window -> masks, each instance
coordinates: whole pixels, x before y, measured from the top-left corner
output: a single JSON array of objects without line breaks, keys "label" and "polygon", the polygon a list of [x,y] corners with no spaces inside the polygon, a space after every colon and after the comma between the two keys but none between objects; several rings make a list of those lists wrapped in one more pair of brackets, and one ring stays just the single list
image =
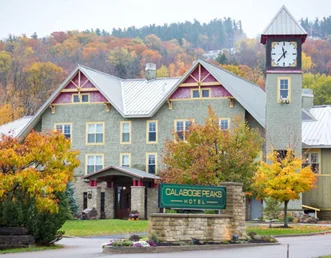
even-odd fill
[{"label": "window", "polygon": [[67,124],[55,124],[55,129],[58,131],[62,132],[67,139],[71,139],[71,124],[69,123],[65,123]]},{"label": "window", "polygon": [[130,167],[131,165],[131,153],[121,153],[120,156],[120,166],[125,167]]},{"label": "window", "polygon": [[210,90],[208,89],[203,89],[202,92],[202,98],[209,98],[210,96]]},{"label": "window", "polygon": [[200,98],[200,95],[199,90],[192,90],[192,98]]},{"label": "window", "polygon": [[157,170],[157,154],[155,153],[147,153],[146,156],[146,168],[148,173],[152,174],[156,174]]},{"label": "window", "polygon": [[185,141],[186,139],[186,135],[189,130],[188,131],[189,126],[193,123],[189,120],[175,120],[175,130],[178,137],[180,139]]},{"label": "window", "polygon": [[319,159],[319,153],[317,152],[309,152],[304,155],[305,159],[302,167],[311,166],[312,171],[317,174],[320,173],[319,164],[320,164]]},{"label": "window", "polygon": [[157,143],[158,140],[157,135],[158,125],[158,121],[147,121],[147,143]]},{"label": "window", "polygon": [[131,144],[131,121],[121,121],[120,125],[121,127],[121,144]]},{"label": "window", "polygon": [[73,94],[72,97],[73,102],[76,103],[82,102],[84,103],[89,102],[89,94]]},{"label": "window", "polygon": [[104,124],[103,122],[101,123],[87,123],[87,144],[90,145],[100,144],[104,144]]},{"label": "window", "polygon": [[219,121],[219,123],[221,130],[228,130],[229,128],[229,119],[225,118],[220,118]]},{"label": "window", "polygon": [[191,92],[191,98],[209,98],[210,96],[210,89],[192,89]]},{"label": "window", "polygon": [[89,174],[95,172],[102,169],[103,167],[103,154],[88,154],[86,155],[87,165],[86,170],[88,175]]},{"label": "window", "polygon": [[289,77],[279,77],[278,80],[278,102],[281,103],[289,103],[291,95],[291,78]]}]

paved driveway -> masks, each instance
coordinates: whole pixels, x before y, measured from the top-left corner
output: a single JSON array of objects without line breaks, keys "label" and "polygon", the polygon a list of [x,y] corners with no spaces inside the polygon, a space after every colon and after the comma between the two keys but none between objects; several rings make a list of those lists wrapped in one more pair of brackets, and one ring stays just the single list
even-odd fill
[{"label": "paved driveway", "polygon": [[66,238],[58,242],[66,247],[62,249],[36,252],[0,255],[1,258],[7,258],[11,257],[20,258],[72,258],[103,257],[122,258],[126,257],[149,258],[155,257],[166,258],[182,258],[186,257],[193,258],[207,257],[238,258],[286,258],[287,244],[290,244],[290,258],[308,258],[317,257],[321,255],[331,255],[331,234],[327,235],[300,237],[293,237],[279,238],[281,245],[275,246],[248,247],[242,248],[223,250],[200,251],[172,253],[156,254],[106,255],[101,253],[101,247],[102,243],[106,242],[106,238]]}]

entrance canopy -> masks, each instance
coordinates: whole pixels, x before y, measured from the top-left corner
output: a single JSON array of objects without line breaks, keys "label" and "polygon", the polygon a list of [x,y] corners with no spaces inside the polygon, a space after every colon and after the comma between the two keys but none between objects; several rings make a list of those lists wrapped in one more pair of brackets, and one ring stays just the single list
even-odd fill
[{"label": "entrance canopy", "polygon": [[151,181],[158,180],[161,178],[160,177],[135,168],[122,167],[118,166],[110,166],[90,174],[83,176],[83,179],[93,180],[104,181],[114,181],[119,178],[124,177],[128,177],[133,179],[131,180],[138,180]]}]

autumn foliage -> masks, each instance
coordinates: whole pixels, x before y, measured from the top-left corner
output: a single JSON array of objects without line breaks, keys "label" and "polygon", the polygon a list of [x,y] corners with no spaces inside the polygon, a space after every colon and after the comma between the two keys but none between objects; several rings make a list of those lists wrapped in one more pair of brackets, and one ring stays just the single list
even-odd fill
[{"label": "autumn foliage", "polygon": [[255,160],[261,148],[262,142],[259,132],[255,129],[249,128],[242,118],[237,118],[232,121],[230,130],[221,130],[219,123],[219,119],[211,107],[209,107],[209,116],[205,121],[204,125],[193,123],[189,128],[189,132],[186,132],[186,141],[181,141],[175,133],[174,135],[175,139],[166,141],[163,156],[163,163],[166,167],[161,173],[161,177],[164,182],[187,184],[212,185],[218,185],[222,182],[226,181],[243,182],[245,190],[248,190],[253,174],[256,170],[257,164]]},{"label": "autumn foliage", "polygon": [[284,203],[284,226],[287,227],[287,205],[290,200],[296,200],[300,199],[300,194],[310,190],[315,187],[316,177],[309,166],[302,168],[303,160],[299,157],[295,157],[292,149],[288,149],[284,158],[280,157],[280,154],[276,151],[269,153],[267,157],[268,162],[262,162],[258,170],[253,179],[254,180],[253,187],[255,195],[258,199],[262,199],[269,197]]},{"label": "autumn foliage", "polygon": [[31,132],[22,143],[18,139],[10,136],[2,135],[0,139],[0,201],[9,201],[14,202],[18,200],[23,201],[33,200],[38,210],[42,212],[58,212],[56,193],[65,192],[68,181],[73,178],[73,171],[79,164],[79,160],[77,159],[78,151],[71,150],[71,145],[70,141],[66,139],[64,135],[59,132],[55,132],[51,131],[44,134],[35,132]]}]

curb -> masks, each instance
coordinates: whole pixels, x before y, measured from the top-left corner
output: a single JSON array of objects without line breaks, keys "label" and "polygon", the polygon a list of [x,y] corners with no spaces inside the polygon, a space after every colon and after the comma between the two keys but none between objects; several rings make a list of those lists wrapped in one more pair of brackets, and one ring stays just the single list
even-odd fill
[{"label": "curb", "polygon": [[273,237],[277,238],[290,237],[294,237],[309,236],[322,235],[331,234],[331,230],[327,231],[319,232],[312,233],[300,234],[282,235],[273,235]]},{"label": "curb", "polygon": [[249,244],[243,244],[209,245],[203,245],[181,246],[170,246],[148,247],[139,248],[135,247],[104,247],[102,253],[107,254],[123,254],[146,253],[166,253],[175,252],[192,251],[209,250],[228,249],[237,248],[250,247],[267,246],[280,245],[280,243],[253,243]]}]

